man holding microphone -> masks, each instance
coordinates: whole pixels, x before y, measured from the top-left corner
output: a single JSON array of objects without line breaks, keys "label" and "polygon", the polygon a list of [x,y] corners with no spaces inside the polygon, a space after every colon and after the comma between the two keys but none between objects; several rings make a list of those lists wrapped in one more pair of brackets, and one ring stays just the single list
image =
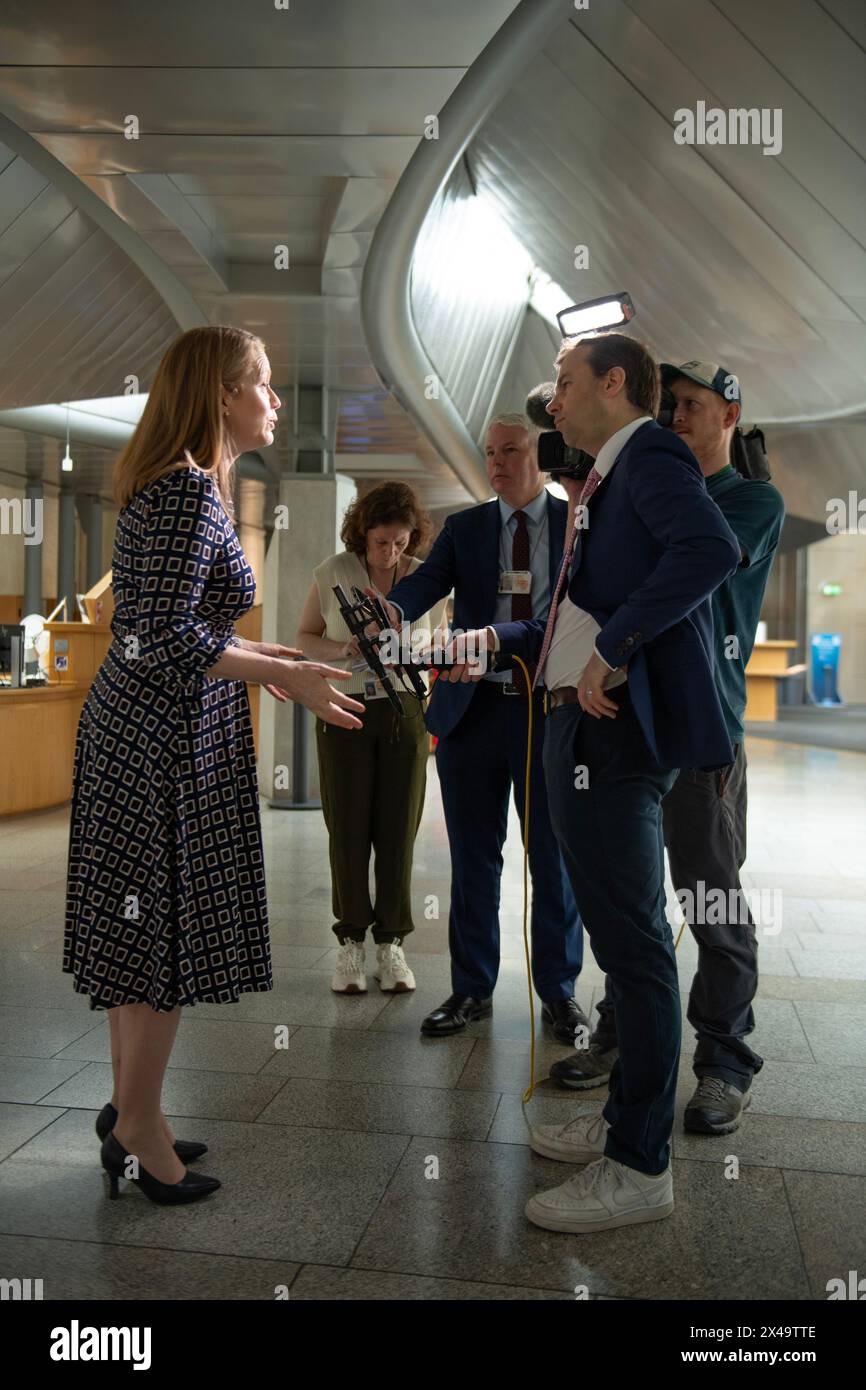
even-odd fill
[{"label": "man holding microphone", "polygon": [[[551,818],[595,957],[607,974],[616,1012],[619,1048],[604,1112],[533,1129],[532,1148],[546,1156],[586,1166],[561,1186],[535,1195],[526,1206],[528,1218],[545,1229],[582,1233],[664,1218],[674,1210],[670,1150],[681,1031],[679,991],[672,933],[666,918],[661,803],[680,766],[717,767],[731,764],[733,754],[714,680],[710,594],[739,563],[740,551],[732,531],[710,498],[696,460],[684,443],[654,420],[659,398],[659,367],[644,346],[620,332],[564,342],[557,359],[556,389],[548,409],[567,445],[585,450],[597,460],[584,486],[547,619],[504,623],[465,636],[467,650],[498,650],[536,661],[550,691],[543,759]],[[479,668],[465,662],[448,672],[448,680],[475,680]]]},{"label": "man holding microphone", "polygon": [[[743,407],[739,379],[719,364],[692,360],[679,366],[663,364],[662,375],[676,402],[670,428],[688,445],[700,465],[709,494],[736,535],[741,563],[712,594],[716,683],[734,755],[733,765],[709,771],[684,766],[662,805],[664,835],[675,892],[684,895],[686,918],[699,946],[698,969],[691,988],[687,1015],[698,1037],[693,1063],[698,1084],[684,1112],[685,1130],[716,1135],[734,1132],[749,1101],[751,1081],[764,1062],[745,1040],[754,1028],[753,1002],[759,981],[756,927],[745,901],[739,875],[746,856],[747,773],[744,740],[746,675],[762,603],[784,520],[784,500],[771,483],[743,478],[731,464],[732,438]],[[612,1000],[607,993],[597,1006],[600,1020],[587,1048],[553,1064],[550,1075],[562,1086],[580,1090],[605,1084],[617,1055],[617,1023]],[[695,904],[712,900],[716,894],[727,907],[702,916]]]},{"label": "man holding microphone", "polygon": [[[474,686],[434,682],[426,727],[438,737],[436,758],[450,848],[452,876],[449,928],[453,994],[421,1022],[426,1036],[449,1036],[490,1013],[499,969],[499,909],[502,854],[512,793],[521,821],[524,815],[526,749],[531,705],[533,720],[528,849],[532,888],[532,972],[544,1019],[558,1040],[571,1045],[577,1028],[589,1025],[573,994],[582,963],[582,929],[569,880],[549,819],[541,757],[544,718],[541,691],[530,694],[518,667],[487,672]],[[454,625],[474,629],[483,623],[534,618],[543,622],[562,559],[567,505],[547,491],[537,460],[537,430],[522,413],[496,417],[486,431],[484,454],[494,499],[448,517],[426,561],[391,590],[385,607],[391,625],[398,630],[454,591]]]}]

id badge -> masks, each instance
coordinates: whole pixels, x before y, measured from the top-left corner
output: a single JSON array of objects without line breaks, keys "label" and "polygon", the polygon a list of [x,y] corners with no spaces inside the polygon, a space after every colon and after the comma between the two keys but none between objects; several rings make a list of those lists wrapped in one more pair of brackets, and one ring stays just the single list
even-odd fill
[{"label": "id badge", "polygon": [[363,694],[365,700],[369,700],[387,698],[387,694],[376,677],[372,676],[364,679],[364,687]]},{"label": "id badge", "polygon": [[515,571],[503,571],[500,576],[499,593],[510,595],[528,595],[531,591],[532,576],[531,571]]}]

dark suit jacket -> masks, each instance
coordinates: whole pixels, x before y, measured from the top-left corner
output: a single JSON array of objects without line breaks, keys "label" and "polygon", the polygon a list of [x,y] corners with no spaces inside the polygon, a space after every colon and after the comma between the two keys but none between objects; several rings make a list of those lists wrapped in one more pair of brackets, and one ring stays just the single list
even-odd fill
[{"label": "dark suit jacket", "polygon": [[[626,443],[602,485],[587,504],[587,524],[579,533],[568,594],[573,603],[591,614],[601,629],[595,645],[611,667],[628,663],[629,692],[652,755],[665,768],[723,766],[734,759],[715,683],[711,592],[739,565],[740,549],[733,532],[708,494],[698,463],[684,442],[652,420],[639,428]],[[546,624],[535,620],[496,625],[502,651],[537,660]]]},{"label": "dark suit jacket", "polygon": [[[498,594],[501,515],[498,498],[448,516],[427,558],[415,572],[403,578],[386,597],[401,606],[406,621],[412,622],[454,589],[454,628],[466,630],[484,628],[492,623]],[[451,732],[465,713],[477,688],[477,682],[459,683],[439,681],[434,683],[426,717],[427,728],[442,739]],[[547,502],[550,584],[552,594],[562,561],[567,508],[565,502],[548,494]],[[513,663],[504,660],[496,664],[499,670]]]}]

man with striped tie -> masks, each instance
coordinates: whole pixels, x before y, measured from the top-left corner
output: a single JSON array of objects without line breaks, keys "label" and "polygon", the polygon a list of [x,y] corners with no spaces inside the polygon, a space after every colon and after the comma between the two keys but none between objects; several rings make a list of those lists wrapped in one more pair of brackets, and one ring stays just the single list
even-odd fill
[{"label": "man with striped tie", "polygon": [[[547,408],[567,445],[583,449],[595,458],[571,527],[547,620],[506,622],[466,636],[466,643],[535,661],[550,694],[543,757],[550,815],[596,960],[609,978],[619,1030],[619,1058],[611,1073],[609,1098],[603,1112],[533,1129],[532,1148],[545,1156],[585,1167],[560,1187],[536,1194],[526,1206],[528,1218],[546,1229],[581,1233],[663,1218],[673,1210],[670,1146],[681,1035],[680,1003],[672,934],[666,918],[661,803],[680,766],[717,767],[730,763],[733,755],[714,679],[710,594],[740,562],[735,536],[707,492],[700,467],[685,443],[654,420],[659,398],[659,366],[644,346],[620,332],[564,342],[556,361],[556,391]],[[473,680],[478,672],[466,662],[447,673],[450,680]]]}]

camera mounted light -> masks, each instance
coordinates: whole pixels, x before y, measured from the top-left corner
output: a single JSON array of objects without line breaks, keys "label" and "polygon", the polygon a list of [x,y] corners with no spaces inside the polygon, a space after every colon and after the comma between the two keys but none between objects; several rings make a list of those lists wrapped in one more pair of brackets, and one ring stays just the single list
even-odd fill
[{"label": "camera mounted light", "polygon": [[568,307],[557,313],[556,317],[562,337],[577,337],[618,327],[630,321],[635,315],[634,305],[628,293],[622,292],[616,295],[608,295]]}]

